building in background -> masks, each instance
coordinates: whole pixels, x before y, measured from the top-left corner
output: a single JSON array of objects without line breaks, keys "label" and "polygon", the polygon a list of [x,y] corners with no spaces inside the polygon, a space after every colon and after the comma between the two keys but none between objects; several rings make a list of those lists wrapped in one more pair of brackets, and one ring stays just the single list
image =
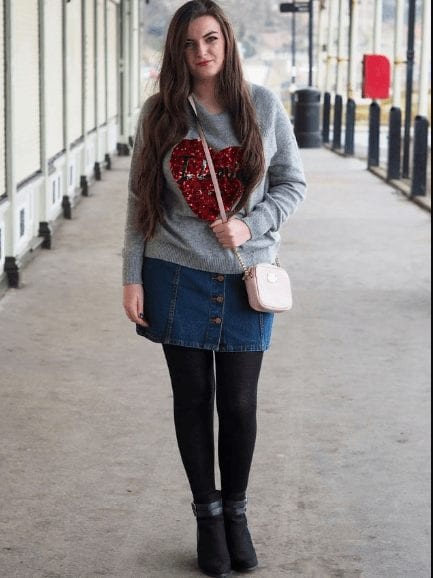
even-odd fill
[{"label": "building in background", "polygon": [[0,0],[0,85],[2,93],[0,100],[0,285],[20,286],[22,267],[37,246],[50,247],[53,230],[62,217],[70,219],[79,197],[88,195],[90,183],[101,178],[104,169],[109,168],[112,154],[129,154],[130,141],[142,97],[140,81],[140,45],[139,0],[124,2],[117,0]]}]

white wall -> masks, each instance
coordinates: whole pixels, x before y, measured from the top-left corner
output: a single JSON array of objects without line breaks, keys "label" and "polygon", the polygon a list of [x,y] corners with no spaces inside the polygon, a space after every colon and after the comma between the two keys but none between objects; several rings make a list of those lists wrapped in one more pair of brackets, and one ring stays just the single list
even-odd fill
[{"label": "white wall", "polygon": [[[124,61],[126,92],[132,96],[125,101],[128,119],[135,118],[140,104],[138,82],[139,43],[138,8],[140,0],[124,0],[126,11],[118,0],[0,0],[0,284],[6,280],[3,271],[6,257],[18,264],[41,242],[39,237],[41,224],[59,222],[66,214],[65,207],[72,209],[81,197],[83,178],[90,188],[97,172],[96,168],[104,170],[106,157],[116,154],[119,142],[126,144],[129,134],[120,135],[120,65],[119,61],[121,17],[125,14],[133,36],[124,40],[129,45],[128,56],[134,62]],[[7,28],[11,33],[6,37]]]}]

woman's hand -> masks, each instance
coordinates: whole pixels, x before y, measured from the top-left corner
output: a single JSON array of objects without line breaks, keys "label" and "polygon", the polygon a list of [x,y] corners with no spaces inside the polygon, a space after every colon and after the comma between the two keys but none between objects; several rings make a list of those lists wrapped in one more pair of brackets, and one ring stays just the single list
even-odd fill
[{"label": "woman's hand", "polygon": [[130,320],[132,322],[144,327],[149,327],[148,322],[143,317],[143,307],[144,301],[143,288],[141,284],[131,284],[123,287],[123,306],[127,316]]},{"label": "woman's hand", "polygon": [[220,218],[212,224],[211,227],[218,241],[224,248],[231,249],[236,248],[242,245],[250,239],[251,239],[251,233],[249,227],[242,221],[234,217],[232,217],[224,224]]}]

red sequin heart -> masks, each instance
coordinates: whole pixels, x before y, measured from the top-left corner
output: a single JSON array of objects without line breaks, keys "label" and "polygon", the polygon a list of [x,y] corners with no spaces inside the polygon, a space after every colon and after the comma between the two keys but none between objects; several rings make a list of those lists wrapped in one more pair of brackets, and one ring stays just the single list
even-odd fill
[{"label": "red sequin heart", "polygon": [[[217,201],[209,169],[206,160],[201,140],[188,140],[184,139],[174,148],[170,162],[170,166],[173,177],[180,189],[187,203],[194,213],[201,219],[212,222],[220,217]],[[225,209],[229,212],[243,193],[244,187],[240,179],[240,175],[242,156],[242,149],[238,147],[229,147],[220,151],[210,150],[222,195]]]}]

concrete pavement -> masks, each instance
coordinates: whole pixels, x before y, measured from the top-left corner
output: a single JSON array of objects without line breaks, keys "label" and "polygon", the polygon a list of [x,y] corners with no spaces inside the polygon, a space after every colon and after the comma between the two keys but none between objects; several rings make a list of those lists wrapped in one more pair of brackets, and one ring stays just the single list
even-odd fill
[{"label": "concrete pavement", "polygon": [[[256,578],[427,578],[430,574],[430,337],[429,326],[430,304],[430,216],[366,170],[363,161],[342,158],[322,148],[302,151],[309,185],[309,199],[285,228],[281,259],[292,275],[295,309],[277,318],[272,350],[266,355],[259,398],[259,435],[251,478],[249,517],[261,565]],[[171,414],[170,386],[160,347],[137,337],[121,308],[120,270],[128,159],[114,158],[112,168],[77,207],[72,221],[63,223],[56,234],[54,250],[42,252],[24,271],[24,289],[10,290],[0,302],[0,577],[5,578],[69,578],[107,576],[118,578],[186,578],[200,575],[195,566],[195,527],[186,480],[177,451]]]}]

